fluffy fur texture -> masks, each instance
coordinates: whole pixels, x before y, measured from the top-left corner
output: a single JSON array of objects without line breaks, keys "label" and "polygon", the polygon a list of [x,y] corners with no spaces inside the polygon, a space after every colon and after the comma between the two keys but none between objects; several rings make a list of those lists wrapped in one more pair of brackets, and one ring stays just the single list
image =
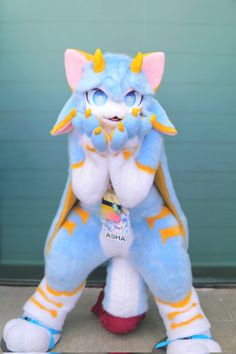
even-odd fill
[{"label": "fluffy fur texture", "polygon": [[[192,353],[201,354],[209,350],[220,351],[218,344],[210,339],[180,339],[184,337],[203,333],[210,335],[210,325],[201,309],[198,298],[192,286],[191,266],[187,251],[188,235],[187,221],[176,196],[169,172],[163,142],[163,134],[175,135],[176,131],[160,104],[152,96],[160,83],[164,68],[164,53],[137,54],[134,59],[118,54],[103,54],[98,50],[92,55],[77,50],[66,50],[65,63],[68,82],[73,92],[63,109],[51,133],[55,135],[69,133],[69,156],[70,164],[68,181],[56,216],[50,229],[45,249],[45,277],[34,294],[24,306],[24,312],[32,321],[19,319],[8,322],[4,330],[4,339],[9,350],[17,351],[40,351],[50,349],[50,331],[62,329],[65,318],[80,296],[86,279],[92,270],[106,261],[110,260],[107,276],[103,304],[105,310],[110,317],[125,319],[144,315],[147,310],[147,286],[154,295],[170,340],[177,339],[168,345],[168,354],[185,354],[190,347]],[[54,344],[59,340],[60,334],[54,335]],[[106,211],[101,215],[101,208]]]}]

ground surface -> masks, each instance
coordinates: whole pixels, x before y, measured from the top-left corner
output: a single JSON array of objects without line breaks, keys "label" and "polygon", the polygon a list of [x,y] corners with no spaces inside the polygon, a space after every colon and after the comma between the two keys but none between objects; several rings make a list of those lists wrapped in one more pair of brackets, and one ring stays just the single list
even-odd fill
[{"label": "ground surface", "polygon": [[[65,325],[62,339],[56,348],[57,352],[144,352],[150,352],[154,344],[160,339],[164,337],[164,329],[154,303],[150,298],[150,307],[146,318],[138,329],[134,332],[128,335],[114,335],[109,333],[101,327],[96,317],[90,311],[91,307],[95,302],[99,289],[91,289],[86,289],[81,299],[74,310],[70,315]],[[221,344],[225,353],[229,353],[236,354],[236,289],[200,289],[198,290],[203,308],[207,314],[212,326],[214,336]],[[34,289],[30,287],[12,287],[2,286],[0,289],[0,330],[1,334],[5,322],[9,319],[19,316],[21,311],[21,307],[29,296],[33,293]]]}]

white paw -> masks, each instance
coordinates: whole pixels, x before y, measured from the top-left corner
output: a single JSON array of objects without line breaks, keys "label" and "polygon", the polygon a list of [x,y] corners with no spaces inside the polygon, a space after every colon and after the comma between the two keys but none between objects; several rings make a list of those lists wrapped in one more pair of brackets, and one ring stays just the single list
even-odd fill
[{"label": "white paw", "polygon": [[3,334],[3,338],[5,342],[8,349],[13,352],[47,352],[49,348],[50,340],[50,335],[47,329],[41,327],[22,319],[15,319],[8,321],[4,328]]},{"label": "white paw", "polygon": [[181,340],[175,341],[169,344],[167,350],[167,354],[205,354],[216,353],[220,353],[222,352],[221,348],[218,343],[213,340],[207,339],[192,339],[188,340]]}]

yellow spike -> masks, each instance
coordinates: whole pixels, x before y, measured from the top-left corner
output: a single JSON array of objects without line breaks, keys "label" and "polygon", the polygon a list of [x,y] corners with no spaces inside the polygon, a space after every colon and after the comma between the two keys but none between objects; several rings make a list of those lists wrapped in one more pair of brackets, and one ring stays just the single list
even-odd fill
[{"label": "yellow spike", "polygon": [[122,122],[120,122],[119,121],[118,126],[119,131],[124,132],[124,126]]},{"label": "yellow spike", "polygon": [[102,52],[99,48],[97,48],[94,54],[93,65],[94,72],[97,73],[104,71],[105,67],[105,62]]},{"label": "yellow spike", "polygon": [[100,126],[94,129],[94,134],[97,135],[101,133],[102,129],[102,127]]},{"label": "yellow spike", "polygon": [[85,112],[85,117],[88,118],[91,116],[91,109],[89,108],[87,108]]},{"label": "yellow spike", "polygon": [[139,51],[132,61],[130,65],[130,67],[131,71],[135,73],[139,73],[141,71],[143,62],[143,54],[140,52]]}]

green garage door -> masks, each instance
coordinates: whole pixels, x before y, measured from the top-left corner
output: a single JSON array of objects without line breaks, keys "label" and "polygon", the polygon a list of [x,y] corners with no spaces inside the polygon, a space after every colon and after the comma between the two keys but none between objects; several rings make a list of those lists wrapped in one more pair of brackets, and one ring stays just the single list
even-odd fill
[{"label": "green garage door", "polygon": [[166,139],[168,156],[176,189],[189,220],[191,238],[190,252],[197,280],[208,281],[236,280],[236,148],[236,65],[236,2],[231,0],[181,0],[177,1],[139,0],[106,0],[100,1],[88,0],[52,1],[40,0],[0,0],[0,162],[0,195],[1,199],[0,246],[1,280],[36,280],[42,272],[44,243],[49,226],[56,211],[65,181],[67,168],[66,140],[62,137],[50,137],[49,132],[59,112],[70,93],[64,76],[63,53],[67,47],[79,48],[92,53],[99,46],[104,51],[124,52],[133,55],[139,50],[146,52],[161,50],[167,54],[166,71],[158,96],[160,102],[166,110],[179,131],[178,136]]}]

